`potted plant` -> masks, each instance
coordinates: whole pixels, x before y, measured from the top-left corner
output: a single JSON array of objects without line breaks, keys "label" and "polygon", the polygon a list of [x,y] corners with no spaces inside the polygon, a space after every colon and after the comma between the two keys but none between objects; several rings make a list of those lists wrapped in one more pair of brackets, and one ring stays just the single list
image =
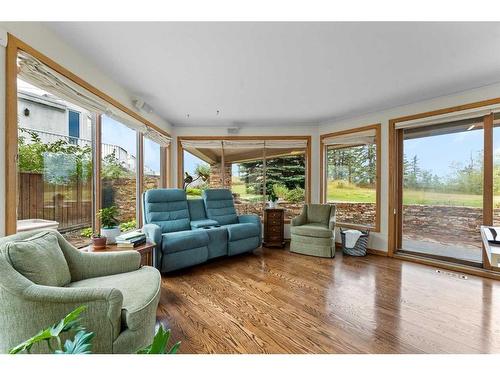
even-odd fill
[{"label": "potted plant", "polygon": [[98,213],[101,223],[101,235],[107,238],[106,244],[116,244],[116,237],[120,235],[121,232],[118,224],[120,224],[116,218],[118,211],[115,206],[110,206],[112,207],[104,208],[100,209]]},{"label": "potted plant", "polygon": [[274,191],[274,189],[272,189],[270,193],[268,195],[268,200],[269,198],[268,205],[269,203],[269,208],[276,208],[277,206],[278,197]]},{"label": "potted plant", "polygon": [[92,245],[93,249],[98,250],[100,250],[105,249],[106,245],[107,238],[98,233],[93,233],[92,236]]}]

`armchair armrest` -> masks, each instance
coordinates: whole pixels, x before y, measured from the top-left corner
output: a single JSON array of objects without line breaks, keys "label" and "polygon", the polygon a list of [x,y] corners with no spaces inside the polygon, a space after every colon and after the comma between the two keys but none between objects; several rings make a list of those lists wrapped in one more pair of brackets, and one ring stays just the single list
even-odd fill
[{"label": "armchair armrest", "polygon": [[298,226],[305,225],[307,222],[307,207],[305,204],[300,215],[297,216],[291,220],[291,226]]},{"label": "armchair armrest", "polygon": [[153,241],[156,245],[154,252],[154,266],[160,270],[161,264],[161,260],[162,254],[161,247],[162,237],[162,233],[161,229],[158,225],[154,224],[145,224],[142,229],[149,241]]},{"label": "armchair armrest", "polygon": [[328,222],[329,229],[333,230],[335,229],[336,221],[336,206],[334,205],[332,205],[330,213],[329,224]]},{"label": "armchair armrest", "polygon": [[108,333],[114,340],[118,336],[121,330],[121,311],[123,303],[123,295],[118,289],[110,288],[90,288],[52,287],[33,284],[24,290],[21,297],[24,302],[30,305],[35,304],[37,307],[37,313],[38,317],[33,317],[34,320],[39,319],[45,320],[49,315],[51,323],[55,323],[71,311],[78,307],[83,305],[87,306],[87,314],[82,315],[83,323],[86,327],[103,336]]}]

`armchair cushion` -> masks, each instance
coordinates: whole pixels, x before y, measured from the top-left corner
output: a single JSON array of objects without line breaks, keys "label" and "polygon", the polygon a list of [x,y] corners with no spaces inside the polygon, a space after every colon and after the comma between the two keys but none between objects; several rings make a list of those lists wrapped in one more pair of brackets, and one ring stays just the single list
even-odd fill
[{"label": "armchair cushion", "polygon": [[260,236],[260,228],[256,224],[252,223],[242,223],[238,224],[233,224],[224,226],[228,231],[228,237],[229,241],[235,241],[252,237]]},{"label": "armchair cushion", "polygon": [[236,224],[238,223],[238,219],[234,205],[233,198],[231,191],[227,189],[208,189],[203,192],[203,197],[205,204],[207,216],[208,218],[216,221],[221,225]]},{"label": "armchair cushion", "polygon": [[307,219],[308,223],[321,223],[327,225],[329,224],[332,206],[327,204],[309,204],[307,210]]},{"label": "armchair cushion", "polygon": [[96,289],[105,288],[112,288],[120,291],[123,296],[123,300],[121,313],[122,325],[122,330],[126,328],[133,330],[139,329],[142,325],[142,321],[147,321],[152,304],[155,310],[160,290],[161,281],[159,272],[154,268],[145,266],[135,271],[115,275],[98,277],[79,281],[69,284],[68,288],[92,288]]},{"label": "armchair cushion", "polygon": [[309,237],[328,238],[332,238],[333,234],[332,230],[325,225],[317,223],[312,223],[299,226],[295,226],[291,227],[291,234],[295,234]]},{"label": "armchair cushion", "polygon": [[71,274],[67,262],[61,249],[56,235],[51,232],[42,232],[23,240],[17,240],[7,243],[5,246],[8,258],[13,267],[22,275],[36,284],[48,286],[55,286],[59,287],[67,285],[71,282]]},{"label": "armchair cushion", "polygon": [[189,230],[185,231],[163,234],[162,245],[162,250],[164,254],[174,253],[177,252],[192,249],[203,247],[208,245],[209,240],[208,235],[206,232],[199,230]]}]

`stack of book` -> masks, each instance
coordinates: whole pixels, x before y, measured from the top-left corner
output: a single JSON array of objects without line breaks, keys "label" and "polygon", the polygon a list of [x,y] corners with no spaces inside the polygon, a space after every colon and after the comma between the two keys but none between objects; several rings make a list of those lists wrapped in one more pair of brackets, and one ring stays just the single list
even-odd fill
[{"label": "stack of book", "polygon": [[117,247],[120,248],[133,248],[140,245],[145,243],[146,242],[146,238],[145,234],[140,231],[136,230],[138,231],[134,231],[126,233],[125,233],[117,237],[116,238]]}]

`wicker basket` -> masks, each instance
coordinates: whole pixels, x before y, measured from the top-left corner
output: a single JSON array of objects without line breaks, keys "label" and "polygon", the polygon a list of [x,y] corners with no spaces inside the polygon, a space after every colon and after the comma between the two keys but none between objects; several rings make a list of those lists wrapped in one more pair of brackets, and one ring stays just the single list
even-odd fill
[{"label": "wicker basket", "polygon": [[340,230],[342,245],[342,250],[343,254],[354,256],[365,256],[367,253],[367,245],[369,234],[369,230],[363,231],[361,236],[358,239],[354,247],[352,248],[346,248],[345,244],[346,240],[345,232],[341,227]]}]

